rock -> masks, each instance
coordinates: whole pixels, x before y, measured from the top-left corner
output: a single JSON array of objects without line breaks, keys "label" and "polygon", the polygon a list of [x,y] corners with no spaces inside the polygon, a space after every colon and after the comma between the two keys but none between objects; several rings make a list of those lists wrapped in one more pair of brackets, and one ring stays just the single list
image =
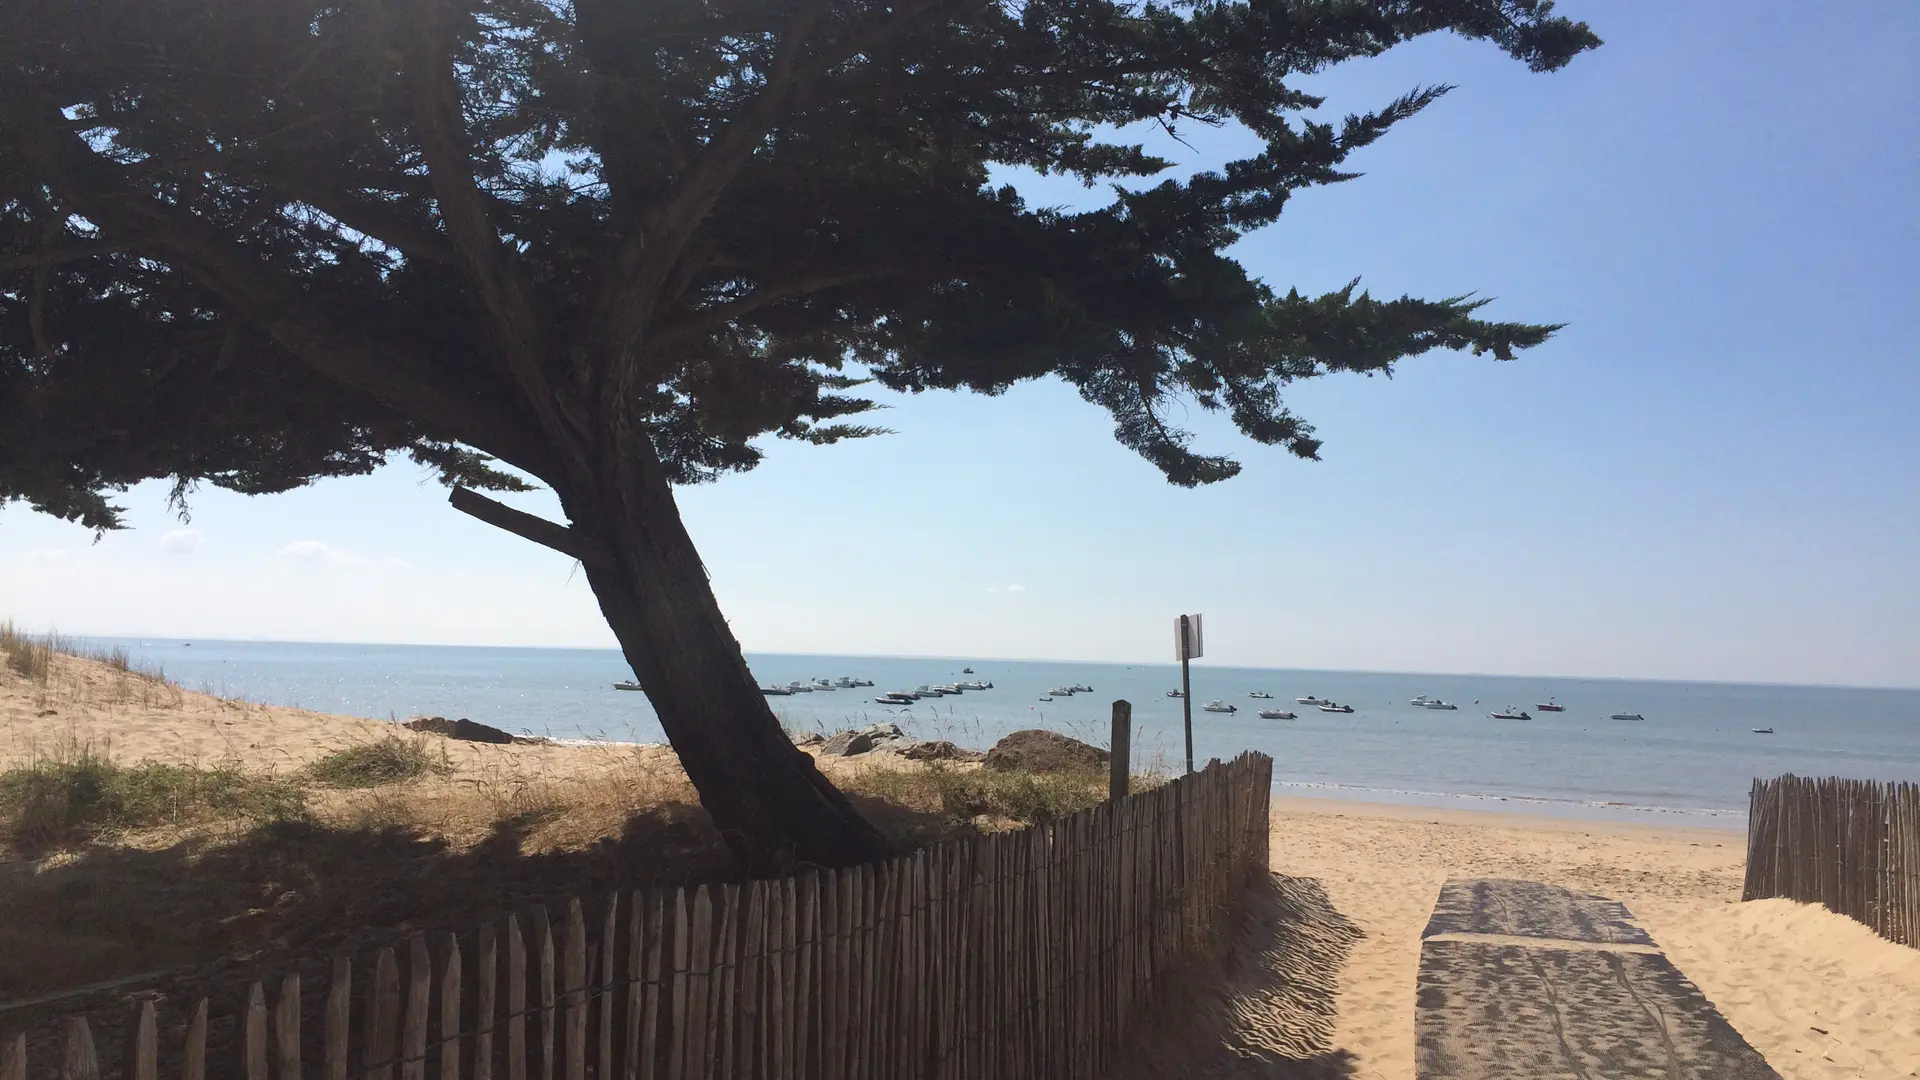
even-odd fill
[{"label": "rock", "polygon": [[984,767],[1005,771],[1028,771],[1038,773],[1070,771],[1091,771],[1104,768],[1109,759],[1107,751],[1052,731],[1029,729],[1013,732],[1002,739],[984,756]]},{"label": "rock", "polygon": [[906,737],[896,723],[878,723],[865,728],[840,732],[824,740],[819,747],[822,756],[857,756],[887,745],[905,741]]},{"label": "rock", "polygon": [[795,745],[803,748],[818,745],[825,741],[825,737],[817,732],[799,732],[790,734]]},{"label": "rock", "polygon": [[840,732],[825,740],[821,746],[821,756],[855,756],[869,752],[874,749],[875,741],[872,735],[867,732],[850,730]]},{"label": "rock", "polygon": [[900,749],[899,753],[908,760],[923,761],[978,761],[986,757],[980,751],[958,747],[950,741],[939,740],[917,742]]},{"label": "rock", "polygon": [[456,740],[495,744],[511,744],[517,741],[515,737],[503,730],[462,718],[450,721],[443,717],[424,717],[407,721],[403,726],[413,731],[440,735]]}]

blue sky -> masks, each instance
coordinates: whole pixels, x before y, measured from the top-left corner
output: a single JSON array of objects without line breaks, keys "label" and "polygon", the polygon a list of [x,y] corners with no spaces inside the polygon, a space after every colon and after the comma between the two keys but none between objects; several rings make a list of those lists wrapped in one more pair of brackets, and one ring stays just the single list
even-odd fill
[{"label": "blue sky", "polygon": [[[1249,444],[1210,416],[1191,417],[1205,447],[1236,451],[1248,467],[1239,479],[1193,492],[1174,488],[1111,439],[1111,421],[1059,383],[1029,384],[998,400],[935,394],[895,401],[883,420],[897,435],[829,449],[778,445],[757,472],[681,493],[681,504],[735,628],[748,650],[1165,660],[1172,614],[1204,611],[1211,662],[1270,666],[1920,685],[1920,131],[1920,6],[1904,0],[1826,4],[1564,0],[1562,12],[1589,20],[1608,44],[1554,76],[1534,76],[1486,45],[1436,37],[1314,78],[1335,113],[1372,108],[1419,83],[1455,83],[1456,91],[1358,157],[1364,179],[1298,196],[1279,224],[1242,242],[1239,256],[1271,284],[1318,292],[1359,276],[1376,295],[1494,295],[1490,316],[1570,323],[1560,337],[1509,365],[1449,353],[1407,363],[1394,379],[1331,378],[1295,387],[1290,400],[1327,441],[1318,465]],[[189,525],[170,519],[157,486],[127,493],[133,530],[103,539],[16,507],[0,515],[0,617],[79,633],[567,646],[611,643],[589,593],[565,559],[462,517],[410,464],[269,499],[200,492]],[[1074,186],[1022,180],[1034,200],[1065,205],[1100,196]],[[1206,166],[1243,143],[1211,132],[1178,156]]]}]

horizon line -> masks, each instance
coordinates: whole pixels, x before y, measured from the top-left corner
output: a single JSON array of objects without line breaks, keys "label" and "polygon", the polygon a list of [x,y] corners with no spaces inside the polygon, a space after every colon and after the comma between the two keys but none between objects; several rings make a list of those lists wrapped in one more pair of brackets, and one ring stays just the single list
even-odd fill
[{"label": "horizon line", "polygon": [[[1920,692],[1920,683],[1905,685],[1879,685],[1821,682],[1746,681],[1733,679],[1525,673],[1520,674],[1479,671],[1394,670],[1373,668],[1297,667],[1205,663],[1205,658],[1198,658],[1202,666],[1241,670],[1304,672],[1357,675],[1391,675],[1463,678],[1540,679],[1567,681],[1617,681],[1715,686],[1744,686],[1908,692]],[[195,640],[238,644],[341,645],[392,648],[524,649],[589,652],[621,652],[617,645],[593,646],[571,645],[496,645],[373,641],[333,641],[281,638],[175,637],[155,635],[73,634],[74,638],[123,641],[150,640],[189,643]],[[980,662],[1178,667],[1178,661],[1104,660],[947,654],[842,653],[800,650],[743,650],[744,655],[827,657],[886,660],[946,660]]]}]

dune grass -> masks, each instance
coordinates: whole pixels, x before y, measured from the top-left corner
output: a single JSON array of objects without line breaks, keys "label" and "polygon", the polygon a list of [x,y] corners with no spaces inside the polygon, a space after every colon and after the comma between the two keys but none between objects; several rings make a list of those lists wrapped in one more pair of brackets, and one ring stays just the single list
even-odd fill
[{"label": "dune grass", "polygon": [[305,794],[298,784],[225,763],[209,767],[187,766],[147,761],[122,766],[97,749],[82,746],[0,771],[0,832],[19,847],[34,848],[83,842],[132,830],[215,820],[276,821],[300,816],[305,810]]},{"label": "dune grass", "polygon": [[390,735],[375,741],[348,746],[322,757],[307,767],[306,775],[321,785],[338,788],[367,788],[407,782],[431,775],[448,775],[454,770],[443,753],[437,756],[430,750],[425,739]]}]

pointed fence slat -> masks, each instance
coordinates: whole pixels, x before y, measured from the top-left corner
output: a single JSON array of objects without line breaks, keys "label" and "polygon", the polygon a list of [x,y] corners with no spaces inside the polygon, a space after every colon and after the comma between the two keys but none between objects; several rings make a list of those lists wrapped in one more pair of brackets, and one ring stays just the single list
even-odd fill
[{"label": "pointed fence slat", "polygon": [[[1039,828],[958,840],[874,864],[760,881],[641,890],[607,897],[589,924],[582,901],[568,898],[560,926],[538,905],[505,916],[504,973],[494,919],[482,924],[467,945],[454,933],[377,948],[356,980],[353,957],[338,954],[311,1023],[323,1025],[308,1047],[324,1080],[886,1080],[1009,1080],[1037,1076],[1090,1080],[1111,1071],[1113,1048],[1156,1001],[1168,975],[1218,930],[1221,913],[1266,867],[1271,761],[1245,756]],[[1786,886],[1851,913],[1896,941],[1920,928],[1913,878],[1920,861],[1920,801],[1913,785],[1867,786],[1786,778],[1755,783],[1747,891]],[[231,1066],[217,1072],[250,1080],[303,1080],[301,980],[285,973],[271,1002],[256,982],[218,1029],[233,1032]],[[122,1049],[125,1080],[157,1080],[156,1003],[138,1001],[108,1044]],[[75,1017],[58,1070],[63,1079],[98,1080],[91,1030]],[[180,1080],[205,1080],[206,1001],[188,1016]],[[0,1043],[0,1080],[26,1080],[26,1037]]]},{"label": "pointed fence slat", "polygon": [[132,1010],[129,1036],[124,1040],[123,1080],[158,1080],[158,1044],[156,1011],[153,999],[145,998],[135,1003]]},{"label": "pointed fence slat", "polygon": [[84,1017],[72,1017],[66,1023],[64,1054],[61,1070],[61,1080],[99,1080],[99,1066],[94,1042],[88,1022]]},{"label": "pointed fence slat", "polygon": [[524,941],[516,917],[510,914],[507,918],[508,960],[507,1080],[526,1080],[526,1006],[528,969]]},{"label": "pointed fence slat", "polygon": [[189,1020],[183,1042],[183,1049],[181,1074],[182,1080],[204,1080],[206,1069],[206,1059],[209,1001],[203,997],[197,1001]]},{"label": "pointed fence slat", "polygon": [[462,955],[457,935],[449,933],[446,938],[445,958],[440,983],[440,1038],[438,1049],[440,1061],[439,1080],[460,1080],[463,989]]},{"label": "pointed fence slat", "polygon": [[480,926],[476,942],[476,971],[475,1036],[471,1074],[474,1080],[493,1080],[494,1035],[497,1007],[496,995],[498,970],[497,944],[492,923]]},{"label": "pointed fence slat", "polygon": [[384,947],[377,951],[372,981],[367,990],[368,1006],[365,1011],[365,1030],[362,1049],[363,1070],[368,1080],[390,1080],[399,1054],[399,1020],[401,1003],[397,962],[392,948]]},{"label": "pointed fence slat", "polygon": [[243,1075],[249,1080],[269,1080],[268,1019],[264,990],[260,982],[256,981],[250,985],[244,1011],[244,1036],[241,1047]]},{"label": "pointed fence slat", "polygon": [[329,985],[324,1025],[324,1080],[346,1080],[348,1072],[352,975],[352,964],[350,956],[342,954],[334,957]]},{"label": "pointed fence slat", "polygon": [[300,977],[296,971],[283,976],[275,1003],[273,1020],[276,1080],[302,1080],[301,1043],[301,1008]]}]

